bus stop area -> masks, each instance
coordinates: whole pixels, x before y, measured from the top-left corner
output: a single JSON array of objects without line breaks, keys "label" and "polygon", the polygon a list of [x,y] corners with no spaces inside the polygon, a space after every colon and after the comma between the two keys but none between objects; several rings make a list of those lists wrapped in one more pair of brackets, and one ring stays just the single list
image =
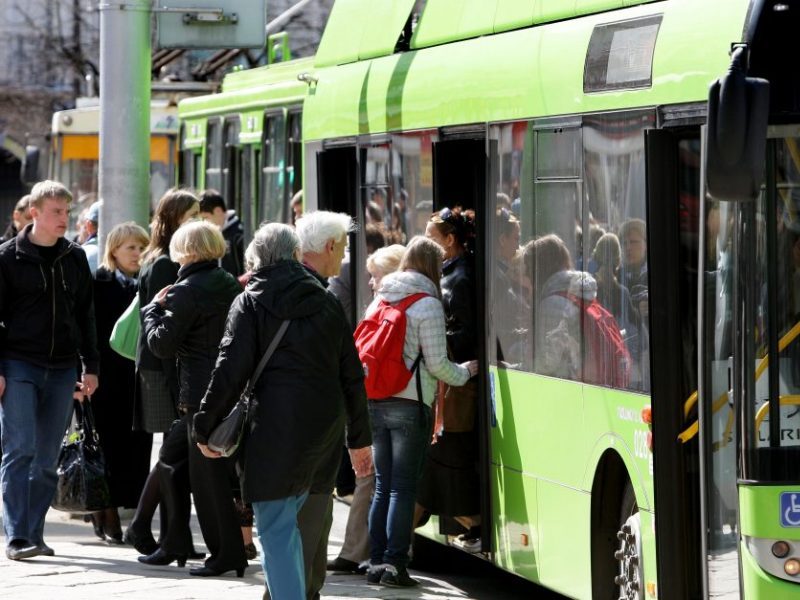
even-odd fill
[{"label": "bus stop area", "polygon": [[[46,541],[55,551],[55,557],[39,557],[23,561],[0,561],[0,599],[35,600],[41,599],[78,600],[121,598],[137,599],[156,598],[160,600],[218,600],[225,597],[257,600],[261,598],[264,590],[264,576],[259,561],[251,561],[243,579],[228,577],[202,578],[189,576],[189,567],[202,565],[202,561],[190,561],[184,569],[174,565],[159,567],[146,566],[138,562],[136,550],[126,545],[109,545],[94,536],[91,525],[62,512],[51,510],[47,516]],[[366,585],[362,575],[329,574],[321,598],[328,600],[344,598],[379,598],[384,599],[417,598],[433,599],[456,598],[463,599],[497,597],[484,593],[474,596],[437,576],[411,572],[422,584],[414,590],[395,589]],[[331,558],[337,555],[343,540],[348,506],[342,502],[334,502],[334,522],[329,541],[328,553]],[[194,513],[192,521],[196,547],[201,550],[203,545]]]}]

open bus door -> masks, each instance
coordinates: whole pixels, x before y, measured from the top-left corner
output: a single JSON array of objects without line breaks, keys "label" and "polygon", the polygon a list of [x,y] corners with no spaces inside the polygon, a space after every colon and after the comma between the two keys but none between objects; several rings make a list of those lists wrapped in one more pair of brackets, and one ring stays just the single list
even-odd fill
[{"label": "open bus door", "polygon": [[[732,69],[717,88],[723,88],[734,80],[727,96],[712,88],[703,156],[705,190],[701,190],[701,245],[711,251],[701,253],[699,276],[706,292],[698,294],[699,328],[698,394],[701,481],[703,586],[705,598],[790,599],[800,596],[800,384],[800,290],[798,274],[800,251],[800,131],[796,125],[767,126],[770,89],[765,81],[746,78],[746,48],[734,48]],[[731,156],[730,148],[744,149],[739,156]]]}]

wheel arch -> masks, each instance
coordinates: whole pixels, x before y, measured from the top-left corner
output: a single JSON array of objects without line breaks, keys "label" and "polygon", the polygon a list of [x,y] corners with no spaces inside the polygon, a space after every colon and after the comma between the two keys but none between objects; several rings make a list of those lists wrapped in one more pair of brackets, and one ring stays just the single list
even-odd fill
[{"label": "wheel arch", "polygon": [[620,507],[625,493],[626,486],[632,485],[638,501],[640,497],[636,486],[630,477],[628,469],[621,455],[613,449],[609,448],[602,453],[595,468],[591,491],[591,554],[592,598],[596,600],[617,600],[611,585],[617,572],[618,565],[613,556],[616,549],[619,520],[618,510],[611,510],[610,507]]}]

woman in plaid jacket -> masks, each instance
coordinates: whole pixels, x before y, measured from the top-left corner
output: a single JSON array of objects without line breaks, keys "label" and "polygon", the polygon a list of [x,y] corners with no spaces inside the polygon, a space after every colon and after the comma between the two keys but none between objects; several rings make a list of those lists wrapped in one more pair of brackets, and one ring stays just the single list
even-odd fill
[{"label": "woman in plaid jacket", "polygon": [[[404,390],[387,399],[369,401],[369,410],[373,433],[373,457],[376,475],[376,488],[369,518],[371,551],[368,582],[407,588],[418,584],[406,572],[418,480],[431,433],[431,410],[438,379],[455,386],[462,386],[478,371],[477,361],[469,361],[459,365],[448,360],[444,312],[441,304],[439,287],[444,251],[433,241],[423,237],[415,237],[409,244],[398,271],[384,277],[374,303],[367,309],[367,315],[376,309],[381,300],[394,304],[411,295],[423,293],[428,295],[413,303],[406,311],[406,333],[402,357],[410,371],[420,354],[419,375],[415,372]],[[418,396],[417,375],[420,379],[422,398]]]}]

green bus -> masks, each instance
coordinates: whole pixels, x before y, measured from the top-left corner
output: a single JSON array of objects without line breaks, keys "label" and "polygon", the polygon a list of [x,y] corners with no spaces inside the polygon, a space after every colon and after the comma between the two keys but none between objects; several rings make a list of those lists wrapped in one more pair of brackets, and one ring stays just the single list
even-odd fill
[{"label": "green bus", "polygon": [[313,67],[312,59],[307,58],[275,63],[267,66],[235,72],[226,77],[220,93],[183,100],[179,103],[180,131],[179,184],[198,189],[211,188],[219,190],[242,220],[249,236],[259,222],[266,221],[291,222],[290,199],[302,188],[302,107],[308,86],[297,78]]},{"label": "green bus", "polygon": [[[800,354],[797,342],[800,286],[800,84],[783,65],[800,18],[797,2],[751,0],[437,0],[337,0],[315,58],[229,75],[221,94],[184,101],[180,104],[183,184],[221,186],[253,225],[265,219],[289,221],[287,199],[302,186],[305,208],[348,212],[363,225],[350,239],[353,318],[357,319],[372,297],[363,272],[368,227],[378,226],[390,242],[402,243],[423,232],[432,211],[457,205],[474,210],[479,228],[475,252],[480,362],[479,420],[482,531],[482,557],[505,569],[570,597],[603,599],[796,598],[800,592]],[[576,329],[546,326],[539,307],[557,266],[531,251],[533,241],[547,236],[566,247],[579,289],[602,286],[624,347],[625,376],[599,381],[590,363],[621,349],[597,343],[597,333],[585,317]],[[749,75],[770,82],[763,128],[745,109],[729,111],[713,146],[705,144],[710,84],[728,72],[734,43]],[[709,158],[724,160],[744,147],[758,150],[756,194],[748,200],[734,188],[729,197],[705,186]],[[455,546],[451,522],[433,518],[420,533]],[[722,180],[734,186],[746,169],[733,165]],[[727,143],[740,128],[751,132],[745,143]],[[777,370],[767,368],[769,357],[779,357]]]}]

